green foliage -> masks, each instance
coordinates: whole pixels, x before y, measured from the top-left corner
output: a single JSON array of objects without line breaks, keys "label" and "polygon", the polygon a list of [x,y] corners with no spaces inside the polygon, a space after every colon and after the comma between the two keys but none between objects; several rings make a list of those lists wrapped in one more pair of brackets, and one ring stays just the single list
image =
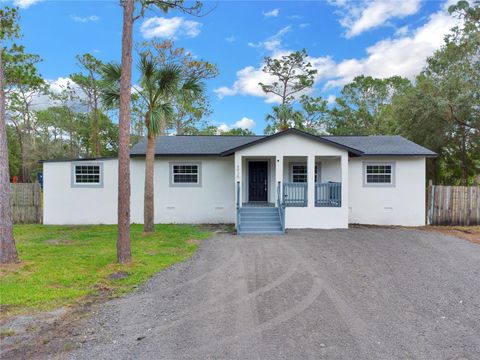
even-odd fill
[{"label": "green foliage", "polygon": [[329,112],[327,129],[331,134],[344,135],[399,134],[431,149],[439,154],[438,158],[429,161],[427,177],[438,184],[463,185],[471,184],[480,172],[480,74],[480,7],[477,1],[472,7],[467,1],[461,1],[449,8],[452,14],[462,19],[462,26],[454,27],[446,37],[444,45],[429,58],[423,71],[415,79],[413,83],[399,77],[380,79],[362,76],[355,78],[353,82],[344,87],[334,106]]},{"label": "green foliage", "polygon": [[3,42],[5,40],[17,38],[20,36],[20,29],[18,24],[19,18],[18,8],[14,8],[6,6],[0,9],[0,42]]},{"label": "green foliage", "polygon": [[86,101],[83,101],[87,106],[90,113],[91,129],[90,140],[91,152],[95,157],[101,154],[101,146],[99,138],[100,126],[100,119],[99,119],[101,111],[99,107],[100,97],[103,83],[102,83],[101,79],[103,63],[92,55],[87,53],[82,55],[77,55],[78,64],[82,72],[69,75],[70,77],[80,88],[86,96]]},{"label": "green foliage", "polygon": [[[175,46],[174,42],[169,40],[161,41],[155,39],[141,43],[140,52],[146,54],[151,55],[160,66],[169,65],[177,65],[181,71],[181,76],[184,81],[195,83],[200,83],[218,76],[219,72],[216,65],[204,60],[194,58],[192,54],[184,48]],[[175,93],[171,100],[174,113],[171,122],[167,124],[167,127],[173,130],[178,134],[183,134],[191,128],[201,126],[202,118],[211,113],[210,105],[207,97],[204,91],[196,93],[195,97],[187,96],[190,94],[183,92]]]},{"label": "green foliage", "polygon": [[21,161],[19,141],[18,135],[15,131],[14,127],[8,125],[6,126],[7,140],[7,144],[9,155],[9,173],[11,177],[20,175]]},{"label": "green foliage", "polygon": [[233,129],[228,129],[230,130],[220,132],[220,135],[245,136],[251,136],[255,135],[255,133],[248,129],[238,128],[231,128]]},{"label": "green foliage", "polygon": [[272,113],[266,116],[267,126],[264,130],[265,134],[270,134],[293,127],[300,128],[304,128],[303,119],[303,114],[292,107],[295,100],[295,96],[301,92],[307,90],[313,86],[317,71],[307,59],[308,55],[305,49],[276,58],[265,57],[263,71],[273,78],[272,82],[268,83],[259,83],[265,94],[279,97],[280,105],[272,107]]},{"label": "green foliage", "polygon": [[157,9],[165,13],[171,10],[178,10],[184,13],[192,15],[197,16],[201,15],[203,3],[199,1],[194,1],[188,2],[184,0],[137,0],[136,3],[137,3],[138,15],[135,16],[135,20],[136,19],[143,17],[146,11],[151,10]]},{"label": "green foliage", "polygon": [[291,128],[298,128],[303,129],[303,115],[301,111],[295,110],[292,106],[286,105],[278,105],[272,107],[272,114],[267,114],[266,119],[267,125],[264,131],[265,134],[273,134],[278,131],[282,131]]},{"label": "green foliage", "polygon": [[387,134],[391,132],[389,124],[385,120],[384,114],[393,97],[397,94],[402,93],[410,86],[410,81],[406,79],[396,76],[391,78],[379,79],[368,76],[359,76],[354,78],[353,82],[344,86],[339,97],[337,97],[335,105],[330,112],[328,124],[328,131],[335,135],[364,135]]},{"label": "green foliage", "polygon": [[204,127],[199,129],[198,127],[194,126],[189,126],[184,128],[182,134],[183,135],[217,135],[218,133],[218,127],[214,125],[208,125]]},{"label": "green foliage", "polygon": [[[184,77],[182,67],[174,63],[162,64],[149,52],[142,52],[140,56],[138,67],[140,73],[139,86],[133,88],[135,97],[136,105],[139,110],[144,111],[145,123],[145,127],[150,134],[160,134],[164,135],[168,125],[172,123],[175,115],[174,104],[177,98],[181,97],[186,104],[190,103],[203,94],[204,90],[203,83],[195,76]],[[120,65],[113,63],[109,63],[102,68],[104,86],[101,98],[105,106],[109,108],[114,108],[118,106],[120,94],[119,88],[120,72]]]},{"label": "green foliage", "polygon": [[326,132],[326,125],[328,121],[329,110],[327,101],[321,97],[313,97],[306,95],[302,95],[300,98],[300,102],[302,109],[302,119],[301,124],[299,128],[307,132],[314,134],[321,134]]},{"label": "green foliage", "polygon": [[293,52],[287,55],[284,55],[279,58],[266,57],[264,60],[264,66],[262,70],[274,78],[273,82],[267,84],[259,83],[265,93],[275,95],[279,97],[283,106],[290,104],[294,99],[294,95],[301,91],[312,87],[317,71],[307,60],[308,55],[305,49],[301,51]]},{"label": "green foliage", "polygon": [[[117,235],[117,227],[112,225],[88,226],[65,226],[15,225],[14,230],[18,251],[24,263],[17,268],[3,269],[0,273],[1,284],[0,289],[0,303],[3,313],[18,313],[38,309],[45,310],[76,303],[88,296],[92,296],[106,290],[112,295],[120,295],[131,290],[159,271],[191,256],[197,247],[195,240],[200,240],[209,236],[208,232],[194,226],[182,225],[156,225],[156,233],[144,234],[141,225],[131,225],[133,262],[129,265],[115,264],[116,254],[115,246]],[[118,280],[111,279],[109,275],[123,271],[129,276]]]}]

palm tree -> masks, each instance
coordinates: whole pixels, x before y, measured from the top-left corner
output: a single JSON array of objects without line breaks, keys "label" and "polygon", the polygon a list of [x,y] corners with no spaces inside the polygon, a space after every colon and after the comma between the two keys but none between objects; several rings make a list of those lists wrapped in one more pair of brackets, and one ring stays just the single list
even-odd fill
[{"label": "palm tree", "polygon": [[[160,65],[152,55],[145,53],[141,53],[138,67],[141,74],[138,87],[133,87],[134,92],[145,105],[144,123],[147,130],[147,146],[145,162],[144,214],[144,232],[154,232],[154,165],[156,136],[166,134],[167,125],[173,121],[174,114],[173,103],[175,99],[182,98],[185,108],[203,93],[203,84],[195,77],[184,78],[182,68],[174,64]],[[114,107],[119,98],[117,88],[118,80],[120,76],[120,66],[110,63],[105,66],[104,71],[106,87],[102,97],[105,104],[110,107]]]},{"label": "palm tree", "polygon": [[303,128],[303,120],[304,120],[302,112],[294,109],[290,106],[286,105],[280,105],[272,107],[272,114],[267,114],[266,121],[271,123],[265,129],[265,134],[272,134],[279,131],[283,131],[292,128]]}]

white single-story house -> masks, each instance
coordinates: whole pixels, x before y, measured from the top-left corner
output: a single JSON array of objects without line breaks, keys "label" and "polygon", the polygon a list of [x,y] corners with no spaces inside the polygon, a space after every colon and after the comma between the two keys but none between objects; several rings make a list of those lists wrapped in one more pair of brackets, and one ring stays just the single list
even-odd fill
[{"label": "white single-story house", "polygon": [[[399,136],[317,136],[293,129],[268,136],[166,136],[157,138],[155,166],[155,223],[235,223],[239,233],[283,233],[285,229],[304,228],[347,228],[349,223],[387,225],[421,226],[425,224],[425,184],[426,158],[436,156],[434,152]],[[114,224],[117,220],[117,185],[118,161],[114,158],[47,161],[43,163],[44,185],[44,224]],[[146,140],[135,145],[131,150],[131,222],[143,223],[144,175]]]}]

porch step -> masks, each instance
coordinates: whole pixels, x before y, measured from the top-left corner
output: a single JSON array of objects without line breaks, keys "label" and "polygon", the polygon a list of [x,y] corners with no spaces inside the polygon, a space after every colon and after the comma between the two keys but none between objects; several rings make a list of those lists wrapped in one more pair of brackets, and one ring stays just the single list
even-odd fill
[{"label": "porch step", "polygon": [[240,220],[240,224],[237,230],[238,234],[283,234],[281,223],[278,211],[278,208],[268,207],[243,207],[239,209]]}]

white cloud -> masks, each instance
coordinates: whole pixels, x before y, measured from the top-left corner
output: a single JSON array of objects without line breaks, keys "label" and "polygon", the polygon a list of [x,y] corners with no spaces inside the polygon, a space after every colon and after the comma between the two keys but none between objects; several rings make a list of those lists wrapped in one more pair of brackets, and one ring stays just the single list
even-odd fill
[{"label": "white cloud", "polygon": [[299,26],[299,28],[303,29],[309,26],[311,24],[307,23],[301,23]]},{"label": "white cloud", "polygon": [[395,36],[402,37],[407,36],[409,32],[409,28],[408,26],[404,26],[399,28],[395,31]]},{"label": "white cloud", "polygon": [[218,129],[217,133],[225,132],[230,130],[231,129],[230,126],[229,126],[225,124],[221,124],[217,129]]},{"label": "white cloud", "polygon": [[291,26],[285,26],[272,36],[263,41],[256,43],[248,42],[248,46],[255,48],[263,48],[268,51],[270,51],[274,53],[278,51],[282,46],[282,39],[285,34],[291,31]]},{"label": "white cloud", "polygon": [[[70,101],[68,101],[68,105],[73,107],[80,111],[86,110],[84,101],[87,99],[86,95],[77,84],[74,83],[70,78],[66,77],[60,77],[55,80],[46,80],[49,86],[49,90],[55,95],[59,95],[64,90],[70,89],[77,98]],[[42,94],[36,94],[32,99],[31,107],[35,110],[42,110],[54,106],[58,106],[62,104],[59,100],[53,99],[50,96]]]},{"label": "white cloud", "polygon": [[226,41],[232,43],[233,41],[234,43],[236,39],[235,36],[231,35],[231,36],[225,38]]},{"label": "white cloud", "polygon": [[99,20],[100,18],[99,16],[93,15],[85,17],[75,16],[77,15],[70,15],[71,19],[76,22],[86,23],[87,22],[94,22]]},{"label": "white cloud", "polygon": [[18,7],[22,9],[25,9],[41,1],[42,0],[14,0],[13,3],[13,5]]},{"label": "white cloud", "polygon": [[277,8],[267,12],[263,12],[264,17],[268,18],[271,17],[277,17],[279,14],[279,9]]},{"label": "white cloud", "polygon": [[164,17],[155,17],[145,20],[142,24],[140,30],[144,38],[151,38],[155,37],[164,38],[171,38],[175,39],[179,36],[184,36],[192,38],[198,36],[200,32],[201,23],[191,20],[187,20],[182,17],[162,18]]},{"label": "white cloud", "polygon": [[[262,63],[257,68],[252,66],[248,66],[236,72],[237,78],[231,87],[222,86],[214,90],[214,91],[218,96],[221,99],[227,96],[240,95],[244,95],[260,97],[264,98],[266,103],[275,103],[279,102],[279,97],[272,94],[265,94],[259,84],[260,82],[265,83],[270,83],[274,81],[274,78],[270,75],[262,71]],[[335,68],[335,64],[331,58],[327,57],[309,57],[308,60],[317,71],[317,77],[318,79],[332,76]],[[290,53],[290,51],[285,51],[276,53],[277,57]]]},{"label": "white cloud", "polygon": [[331,94],[332,95],[328,95],[327,99],[327,103],[330,105],[335,103],[336,97],[335,95]]},{"label": "white cloud", "polygon": [[[426,59],[442,46],[445,36],[449,29],[458,24],[459,20],[449,15],[443,5],[442,9],[428,17],[423,25],[413,29],[408,28],[398,32],[394,37],[381,40],[366,49],[366,56],[362,58],[356,58],[344,59],[336,63],[329,56],[323,57],[309,57],[308,59],[317,71],[316,84],[325,84],[323,90],[344,85],[349,82],[355,77],[361,75],[383,78],[397,75],[412,79],[420,72],[425,65]],[[262,63],[257,66],[247,66],[237,71],[235,80],[231,86],[223,86],[214,90],[219,98],[237,95],[253,96],[262,98],[268,103],[278,102],[278,97],[264,93],[258,83],[270,83],[273,79],[267,74],[262,71]],[[292,51],[283,47],[281,39],[277,34],[265,41],[250,46],[261,47],[270,51],[272,57],[280,57]],[[271,46],[273,38],[278,40],[275,46]],[[329,96],[328,101],[334,101],[333,97]]]},{"label": "white cloud", "polygon": [[443,43],[445,34],[459,21],[442,10],[431,15],[426,23],[422,26],[416,29],[409,35],[393,39],[386,39],[378,42],[366,49],[367,57],[359,59],[347,59],[340,62],[336,68],[336,78],[327,82],[327,87],[338,86],[350,82],[355,76],[362,75],[368,75],[381,78],[397,75],[412,78],[419,73],[425,64],[426,58],[432,55],[435,50],[441,47]]},{"label": "white cloud", "polygon": [[236,122],[235,121],[234,127],[238,128],[247,129],[252,129],[255,125],[255,121],[252,119],[245,117],[244,117]]},{"label": "white cloud", "polygon": [[220,133],[226,132],[232,129],[237,128],[245,129],[250,130],[255,126],[255,122],[254,120],[247,117],[242,117],[242,118],[233,124],[229,125],[228,125],[224,123],[220,124],[217,128],[217,134],[222,134]]},{"label": "white cloud", "polygon": [[340,8],[341,17],[340,24],[347,29],[346,36],[348,38],[356,36],[370,29],[387,24],[389,19],[398,18],[403,18],[407,16],[412,15],[418,12],[420,8],[420,0],[363,0],[356,2],[330,0],[331,4]]}]

